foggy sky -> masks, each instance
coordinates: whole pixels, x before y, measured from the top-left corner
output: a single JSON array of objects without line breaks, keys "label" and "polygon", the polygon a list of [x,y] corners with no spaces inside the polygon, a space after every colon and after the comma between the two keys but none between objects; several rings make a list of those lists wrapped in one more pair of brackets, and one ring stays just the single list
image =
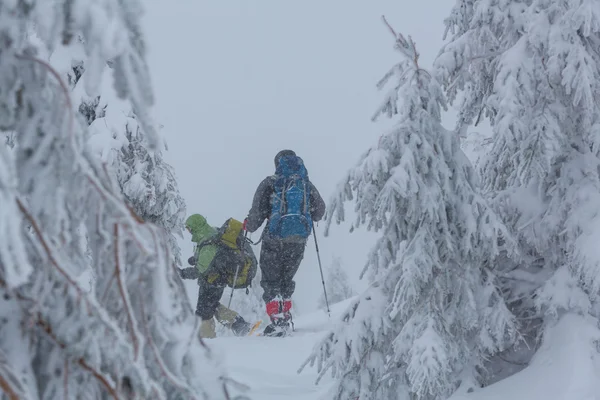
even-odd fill
[{"label": "foggy sky", "polygon": [[[343,175],[379,137],[389,122],[373,123],[371,117],[382,98],[374,85],[399,59],[393,48],[393,37],[380,20],[383,14],[396,30],[413,37],[421,54],[421,65],[428,69],[442,44],[443,22],[454,2],[441,0],[400,1],[396,0],[343,1],[339,0],[290,2],[275,0],[247,1],[147,0],[144,20],[153,82],[157,100],[156,115],[169,146],[166,158],[176,170],[180,190],[187,203],[188,213],[201,213],[214,225],[221,225],[229,216],[242,220],[249,210],[256,187],[263,178],[274,172],[273,157],[280,149],[291,148],[304,159],[311,179],[327,202]],[[324,268],[338,255],[356,287],[364,288],[365,283],[358,283],[358,274],[376,237],[361,230],[348,234],[349,223],[334,228],[329,238],[322,237],[322,223],[317,226]],[[322,287],[312,238],[297,276],[296,305],[303,312],[314,308]],[[193,250],[188,233],[181,242],[185,260]],[[195,296],[195,285],[190,281],[191,298]]]}]

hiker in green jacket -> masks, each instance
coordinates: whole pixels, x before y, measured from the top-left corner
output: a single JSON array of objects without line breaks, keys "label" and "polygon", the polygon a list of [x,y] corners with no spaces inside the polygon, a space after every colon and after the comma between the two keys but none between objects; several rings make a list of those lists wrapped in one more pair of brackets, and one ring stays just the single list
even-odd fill
[{"label": "hiker in green jacket", "polygon": [[[242,223],[231,218],[219,229],[210,226],[201,214],[193,214],[186,221],[186,228],[192,235],[192,241],[196,243],[194,254],[187,262],[193,267],[180,269],[180,275],[182,279],[198,279],[199,290],[196,313],[202,320],[200,332],[200,336],[204,338],[216,338],[214,316],[222,324],[229,328],[238,336],[247,335],[252,330],[252,325],[247,322],[236,312],[219,303],[226,286],[237,289],[248,287],[256,274],[257,262],[251,246],[245,239],[243,234]],[[237,270],[237,279],[234,283]]]}]

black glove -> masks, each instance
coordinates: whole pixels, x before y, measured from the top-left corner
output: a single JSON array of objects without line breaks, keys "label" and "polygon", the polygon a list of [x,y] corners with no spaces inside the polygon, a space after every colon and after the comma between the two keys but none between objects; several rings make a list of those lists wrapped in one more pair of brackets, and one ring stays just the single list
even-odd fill
[{"label": "black glove", "polygon": [[192,266],[196,266],[197,261],[195,257],[193,256],[188,259],[188,264]]},{"label": "black glove", "polygon": [[186,268],[183,268],[179,269],[179,274],[182,279],[197,279],[199,278],[199,274],[198,270],[194,267],[190,267]]}]

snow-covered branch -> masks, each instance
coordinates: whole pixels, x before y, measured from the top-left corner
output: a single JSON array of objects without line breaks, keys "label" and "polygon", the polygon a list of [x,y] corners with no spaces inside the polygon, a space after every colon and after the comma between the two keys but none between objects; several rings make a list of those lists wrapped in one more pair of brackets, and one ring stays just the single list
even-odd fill
[{"label": "snow-covered branch", "polygon": [[[460,148],[459,136],[441,126],[441,111],[445,106],[443,91],[437,79],[419,65],[419,56],[414,42],[391,29],[401,60],[379,84],[380,89],[389,88],[376,114],[394,118],[396,125],[383,134],[376,145],[363,154],[356,166],[350,170],[333,199],[334,209],[342,210],[344,201],[354,199],[357,216],[356,226],[364,225],[382,233],[370,254],[366,272],[372,284],[351,307],[331,333],[324,338],[309,360],[319,368],[320,376],[330,369],[338,381],[331,393],[333,399],[359,398],[363,400],[386,398],[436,399],[450,395],[467,376],[469,382],[477,382],[477,371],[489,356],[510,347],[516,338],[515,321],[497,287],[498,282],[489,265],[500,255],[498,241],[504,240],[504,250],[512,251],[514,244],[500,218],[492,211],[479,191],[472,166]],[[337,221],[343,220],[343,214],[337,211]]]},{"label": "snow-covered branch", "polygon": [[[4,36],[0,44],[0,130],[10,133],[10,140],[0,148],[0,260],[0,389],[8,398],[180,398],[221,398],[226,395],[221,372],[209,348],[196,338],[198,326],[174,267],[179,263],[179,250],[173,235],[182,231],[185,206],[177,190],[172,169],[161,160],[158,135],[148,110],[153,101],[145,59],[145,47],[139,23],[141,4],[135,0],[66,1],[63,7],[50,8],[40,0],[13,2],[0,5],[0,26]],[[131,197],[116,165],[97,157],[94,139],[99,130],[94,121],[118,113],[101,102],[105,95],[116,106],[136,109],[136,154],[129,161],[134,168],[143,165],[135,159],[143,150],[152,169],[142,171],[155,187],[151,208]],[[101,84],[102,75],[112,76],[112,85],[118,96]],[[126,122],[119,127],[125,137]]]}]

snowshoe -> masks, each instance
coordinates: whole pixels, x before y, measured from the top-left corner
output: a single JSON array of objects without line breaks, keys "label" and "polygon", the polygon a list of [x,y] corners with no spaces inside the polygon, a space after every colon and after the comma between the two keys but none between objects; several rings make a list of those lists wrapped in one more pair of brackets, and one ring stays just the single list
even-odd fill
[{"label": "snowshoe", "polygon": [[282,337],[288,335],[290,331],[294,331],[294,327],[291,314],[288,312],[271,317],[272,323],[267,326],[263,332],[264,336],[278,337]]},{"label": "snowshoe", "polygon": [[252,334],[258,327],[263,321],[258,321],[257,323],[253,324],[246,322],[242,317],[237,317],[234,322],[231,326],[231,329],[235,336],[247,336]]},{"label": "snowshoe", "polygon": [[262,335],[264,336],[275,337],[282,337],[287,335],[287,327],[281,325],[277,325],[273,323],[270,323],[264,330]]},{"label": "snowshoe", "polygon": [[261,325],[262,321],[259,320],[253,325],[247,335],[247,336],[251,336],[259,327]]}]

